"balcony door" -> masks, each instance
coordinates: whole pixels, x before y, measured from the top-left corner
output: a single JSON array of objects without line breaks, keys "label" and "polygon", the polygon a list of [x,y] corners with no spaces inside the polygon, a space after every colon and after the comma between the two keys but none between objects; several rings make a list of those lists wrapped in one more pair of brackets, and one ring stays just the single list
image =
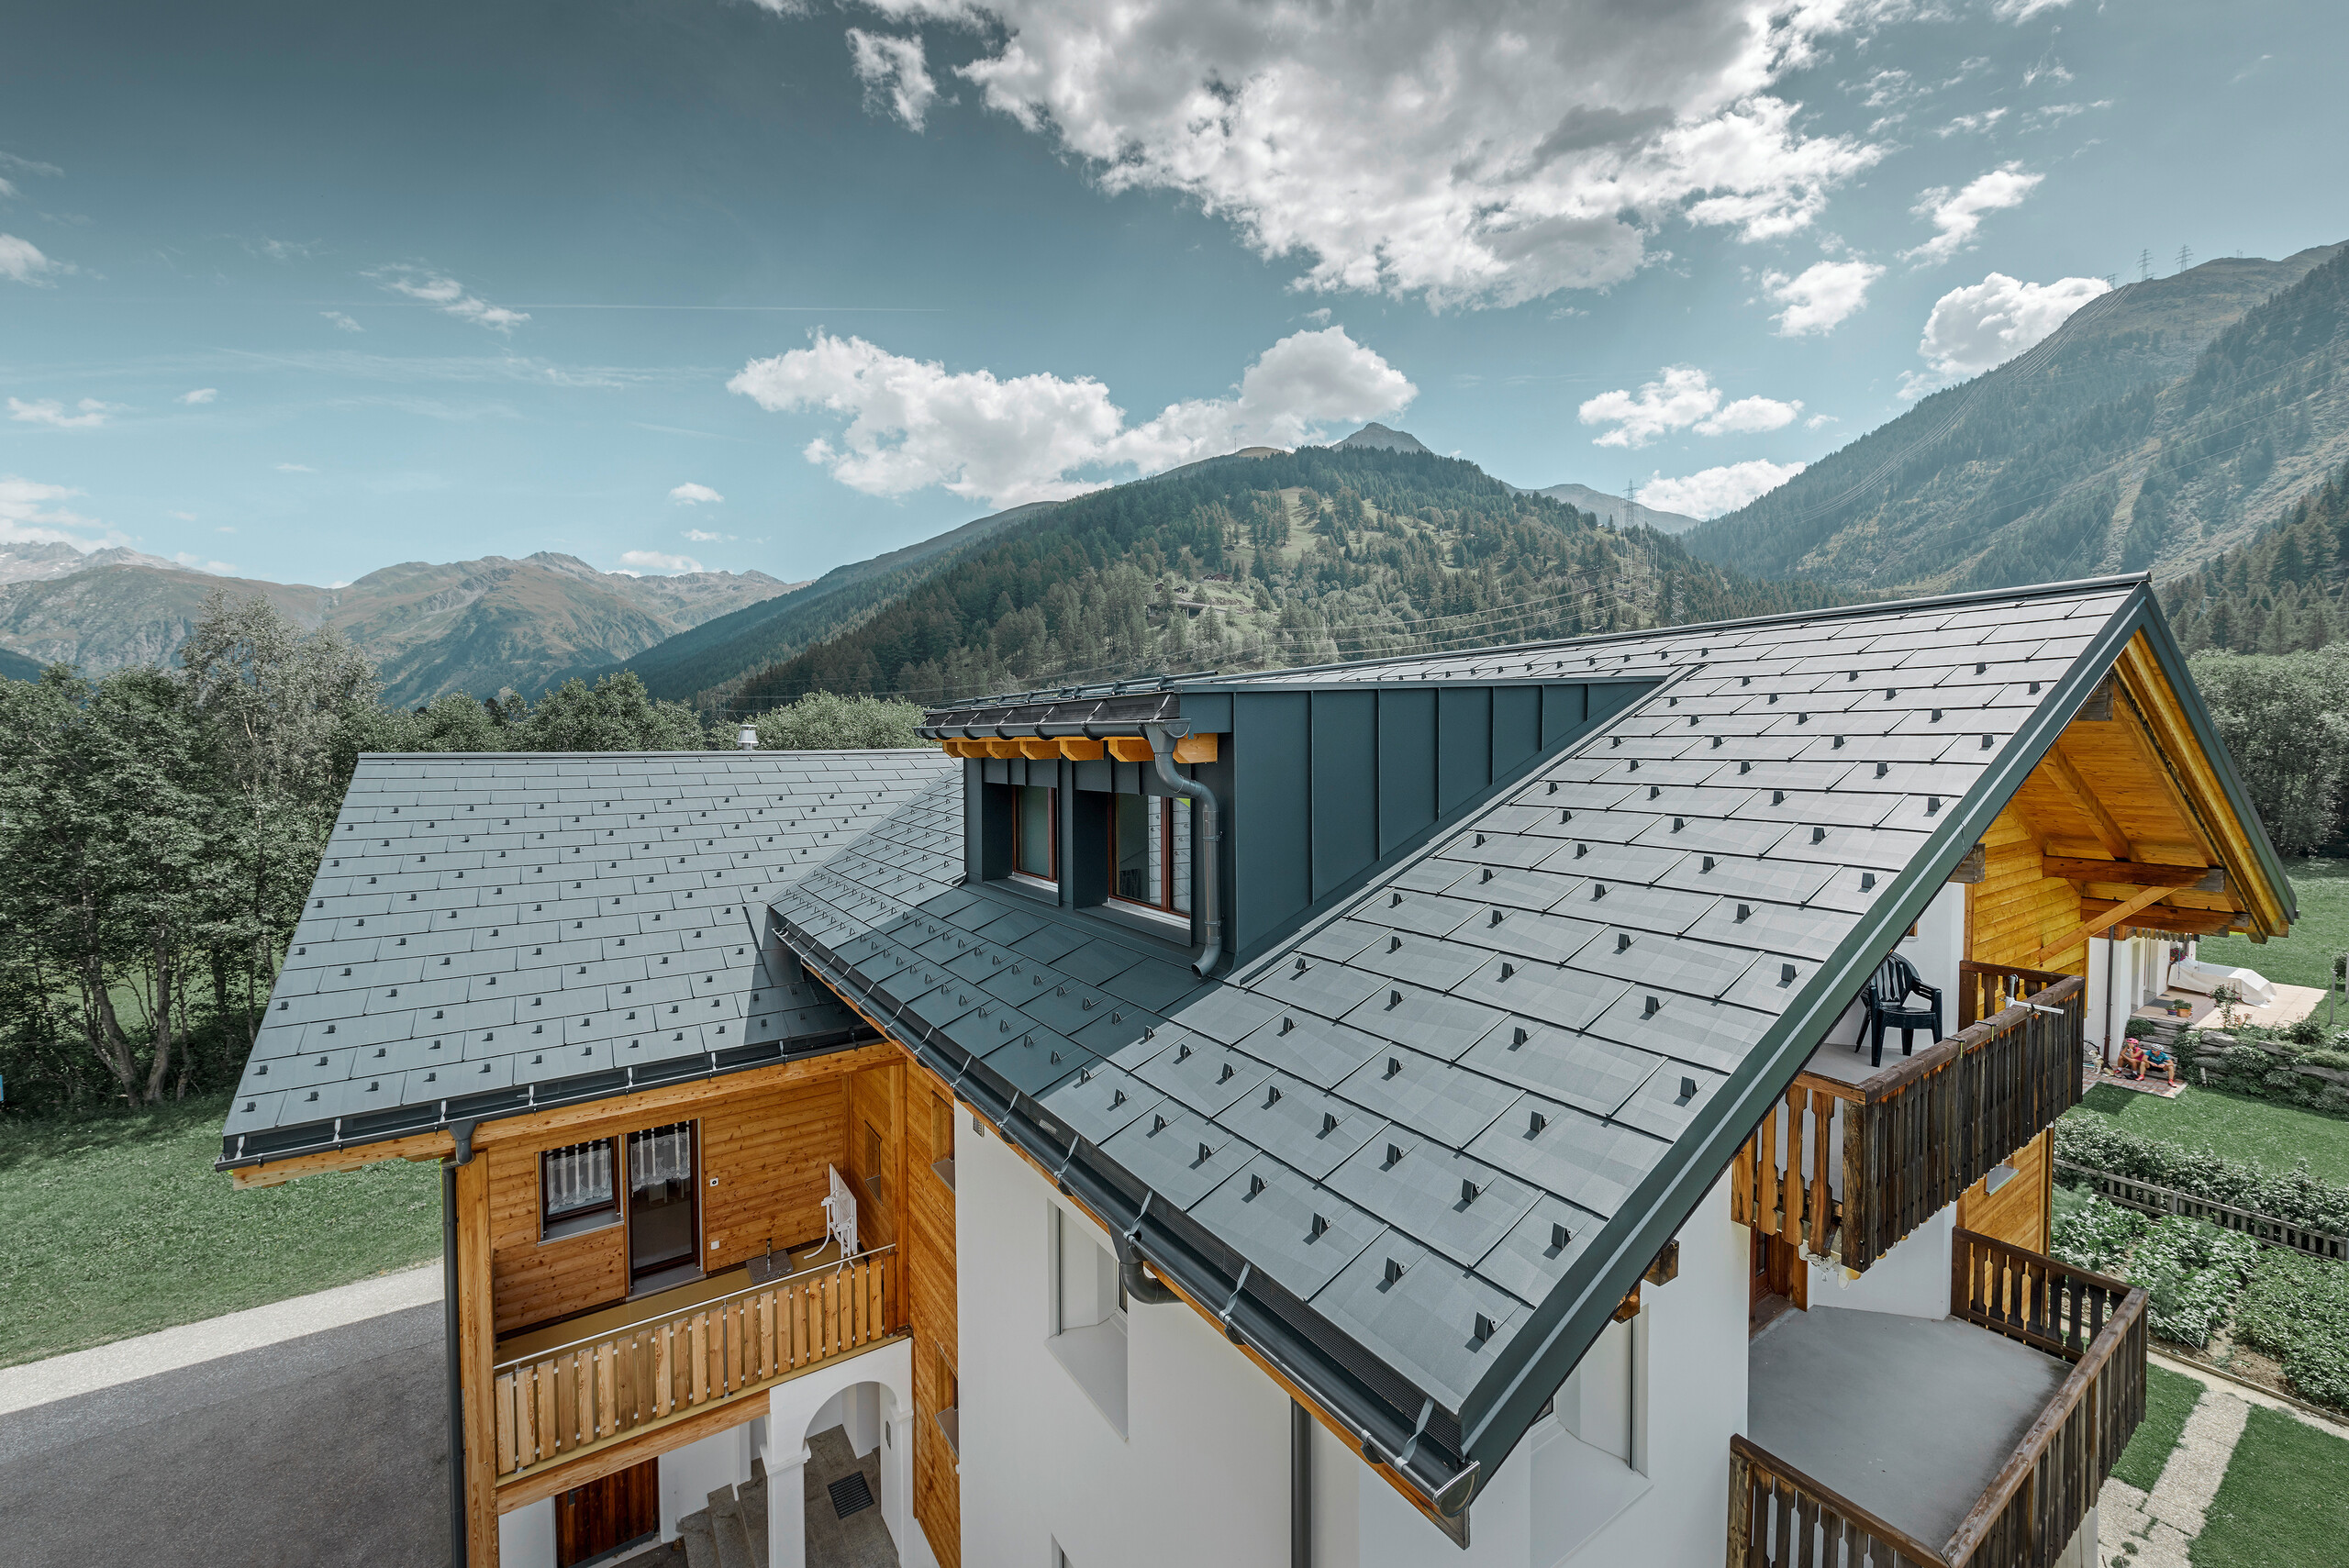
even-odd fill
[{"label": "balcony door", "polygon": [[688,1121],[629,1134],[627,1142],[629,1182],[628,1235],[631,1295],[659,1289],[700,1277],[697,1150],[695,1123]]},{"label": "balcony door", "polygon": [[617,1555],[621,1550],[657,1539],[660,1527],[658,1458],[556,1495],[556,1568],[574,1568]]}]

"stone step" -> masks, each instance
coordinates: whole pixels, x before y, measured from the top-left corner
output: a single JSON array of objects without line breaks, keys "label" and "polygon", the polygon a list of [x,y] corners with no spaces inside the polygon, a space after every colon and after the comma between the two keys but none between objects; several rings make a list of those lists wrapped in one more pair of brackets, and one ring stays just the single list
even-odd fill
[{"label": "stone step", "polygon": [[720,1557],[711,1529],[707,1512],[684,1516],[679,1522],[679,1540],[684,1549],[687,1568],[721,1568]]},{"label": "stone step", "polygon": [[767,1502],[768,1493],[763,1463],[753,1460],[754,1479],[739,1489],[739,1498],[742,1518],[749,1535],[754,1559],[758,1568],[770,1568],[770,1542]]},{"label": "stone step", "polygon": [[729,1485],[708,1494],[710,1530],[716,1546],[719,1568],[758,1568],[758,1556],[733,1487]]}]

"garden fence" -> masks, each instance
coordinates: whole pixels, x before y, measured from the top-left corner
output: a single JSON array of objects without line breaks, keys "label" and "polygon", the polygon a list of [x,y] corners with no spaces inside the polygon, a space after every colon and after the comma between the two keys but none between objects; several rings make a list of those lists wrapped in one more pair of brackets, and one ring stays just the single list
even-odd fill
[{"label": "garden fence", "polygon": [[2336,1261],[2349,1261],[2349,1240],[2176,1189],[2076,1164],[2058,1157],[2054,1163],[2059,1175],[2085,1180],[2092,1189],[2115,1203],[2152,1215],[2189,1215],[2271,1245]]}]

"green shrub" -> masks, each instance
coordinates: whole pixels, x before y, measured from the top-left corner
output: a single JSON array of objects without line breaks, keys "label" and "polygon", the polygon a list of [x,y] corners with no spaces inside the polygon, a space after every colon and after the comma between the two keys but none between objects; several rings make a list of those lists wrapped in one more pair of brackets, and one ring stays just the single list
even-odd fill
[{"label": "green shrub", "polygon": [[2235,1336],[2246,1344],[2277,1359],[2293,1388],[2305,1397],[2341,1408],[2349,1408],[2349,1267],[2336,1262],[2274,1249],[2265,1249],[2235,1312]]},{"label": "green shrub", "polygon": [[2106,1117],[2067,1115],[2054,1123],[2056,1157],[2072,1164],[2145,1181],[2332,1234],[2349,1234],[2349,1186],[2322,1181],[2311,1174],[2304,1158],[2281,1174],[2271,1174],[2248,1162],[2229,1158],[2206,1146],[2188,1146],[2130,1133]]},{"label": "green shrub", "polygon": [[2154,1226],[2150,1218],[2091,1194],[2084,1202],[2059,1198],[2051,1229],[2054,1255],[2073,1266],[2106,1273],[2113,1273]]},{"label": "green shrub", "polygon": [[2332,1048],[2324,1048],[2309,1051],[2299,1059],[2303,1064],[2336,1071],[2349,1071],[2349,1051]]},{"label": "green shrub", "polygon": [[806,694],[790,704],[761,715],[756,722],[759,742],[763,749],[796,750],[853,750],[913,748],[926,744],[915,732],[924,710],[915,703],[885,700],[867,695],[846,696],[818,690]]},{"label": "green shrub", "polygon": [[2174,1215],[2157,1221],[2130,1256],[2122,1277],[2146,1290],[2148,1325],[2158,1337],[2198,1348],[2206,1345],[2214,1329],[2224,1320],[2234,1299],[2259,1257],[2259,1243],[2201,1220]]}]

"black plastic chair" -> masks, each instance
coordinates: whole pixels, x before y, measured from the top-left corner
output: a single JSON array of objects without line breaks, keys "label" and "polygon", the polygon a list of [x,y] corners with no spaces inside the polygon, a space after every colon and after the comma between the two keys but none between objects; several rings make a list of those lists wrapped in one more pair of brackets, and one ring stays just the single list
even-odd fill
[{"label": "black plastic chair", "polygon": [[[1915,1029],[1928,1028],[1935,1043],[1943,1037],[1943,992],[1924,984],[1911,963],[1897,953],[1887,957],[1873,974],[1863,994],[1867,1023],[1873,1040],[1871,1069],[1881,1067],[1885,1031],[1889,1028],[1901,1030],[1903,1056],[1909,1055]],[[1929,1009],[1907,1006],[1909,996],[1920,994],[1931,999]]]}]

